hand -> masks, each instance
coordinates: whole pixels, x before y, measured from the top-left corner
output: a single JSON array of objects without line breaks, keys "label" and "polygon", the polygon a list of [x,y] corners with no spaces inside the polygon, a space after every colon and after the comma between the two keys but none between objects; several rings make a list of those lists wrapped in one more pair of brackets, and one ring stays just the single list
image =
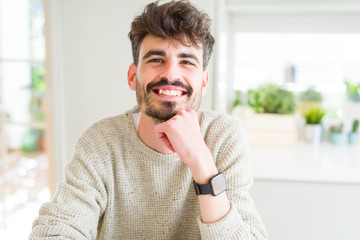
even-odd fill
[{"label": "hand", "polygon": [[167,121],[162,123],[155,126],[155,131],[158,137],[171,151],[176,152],[184,163],[190,166],[196,159],[201,157],[205,153],[209,154],[210,153],[202,137],[197,115],[195,111],[191,110],[181,110],[173,117]]},{"label": "hand", "polygon": [[192,110],[180,110],[176,115],[167,121],[155,126],[155,131],[158,137],[171,151],[176,152],[184,163],[189,166],[194,178],[197,183],[202,184],[207,183],[210,178],[218,173],[217,169],[209,149],[205,143],[202,137],[197,114]]}]

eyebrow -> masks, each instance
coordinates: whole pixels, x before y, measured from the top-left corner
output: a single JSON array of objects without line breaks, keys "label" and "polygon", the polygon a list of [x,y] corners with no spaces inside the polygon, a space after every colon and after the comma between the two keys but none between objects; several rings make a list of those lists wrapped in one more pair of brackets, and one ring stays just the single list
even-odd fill
[{"label": "eyebrow", "polygon": [[146,59],[154,55],[161,56],[166,56],[166,53],[164,51],[158,50],[151,50],[149,51],[144,55],[142,59]]},{"label": "eyebrow", "polygon": [[194,60],[198,63],[200,64],[200,62],[197,56],[191,53],[181,53],[177,55],[179,58],[190,58]]}]

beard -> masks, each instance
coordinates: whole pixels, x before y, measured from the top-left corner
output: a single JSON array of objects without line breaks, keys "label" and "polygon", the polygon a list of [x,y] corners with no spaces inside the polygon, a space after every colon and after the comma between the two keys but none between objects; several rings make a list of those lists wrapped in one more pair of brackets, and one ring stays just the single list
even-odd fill
[{"label": "beard", "polygon": [[[167,121],[177,114],[178,110],[183,110],[192,109],[196,112],[199,108],[201,103],[202,95],[201,86],[200,91],[194,92],[192,88],[188,85],[178,80],[172,81],[165,79],[161,79],[157,82],[153,83],[149,83],[146,87],[140,85],[138,79],[136,79],[136,95],[138,104],[140,107],[141,111],[151,118],[154,122],[156,124]],[[160,106],[156,106],[156,105],[151,98],[155,93],[151,90],[155,87],[164,86],[179,86],[187,90],[186,100],[182,102],[174,101],[161,101]]]}]

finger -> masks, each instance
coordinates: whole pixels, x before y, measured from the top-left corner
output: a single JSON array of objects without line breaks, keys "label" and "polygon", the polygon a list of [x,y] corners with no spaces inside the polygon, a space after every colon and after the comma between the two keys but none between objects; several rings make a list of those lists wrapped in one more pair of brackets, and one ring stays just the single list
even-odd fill
[{"label": "finger", "polygon": [[167,147],[170,151],[175,152],[175,150],[172,146],[171,143],[165,133],[160,131],[156,131],[156,135],[159,140]]},{"label": "finger", "polygon": [[159,138],[160,140],[170,151],[175,152],[174,148],[172,147],[171,143],[165,134],[162,134],[164,135]]}]

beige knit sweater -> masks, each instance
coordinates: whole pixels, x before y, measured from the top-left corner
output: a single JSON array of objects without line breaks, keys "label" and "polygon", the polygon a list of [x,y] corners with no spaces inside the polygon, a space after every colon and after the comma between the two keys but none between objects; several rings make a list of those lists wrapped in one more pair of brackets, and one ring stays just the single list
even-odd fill
[{"label": "beige knit sweater", "polygon": [[56,192],[52,201],[43,205],[40,210],[40,215],[34,222],[30,239],[136,239],[234,239],[239,240],[266,239],[266,232],[248,191],[251,184],[249,146],[239,123],[228,116],[219,113],[199,111],[199,120],[204,140],[211,151],[217,167],[226,177],[228,188],[226,192],[231,203],[231,210],[222,220],[211,224],[203,224],[201,220],[198,200],[192,184],[192,174],[186,165],[181,161],[176,153],[162,154],[150,148],[139,139],[133,123],[132,110],[118,116],[105,119],[88,128],[77,142],[73,158],[66,168],[66,181],[58,185]]}]

